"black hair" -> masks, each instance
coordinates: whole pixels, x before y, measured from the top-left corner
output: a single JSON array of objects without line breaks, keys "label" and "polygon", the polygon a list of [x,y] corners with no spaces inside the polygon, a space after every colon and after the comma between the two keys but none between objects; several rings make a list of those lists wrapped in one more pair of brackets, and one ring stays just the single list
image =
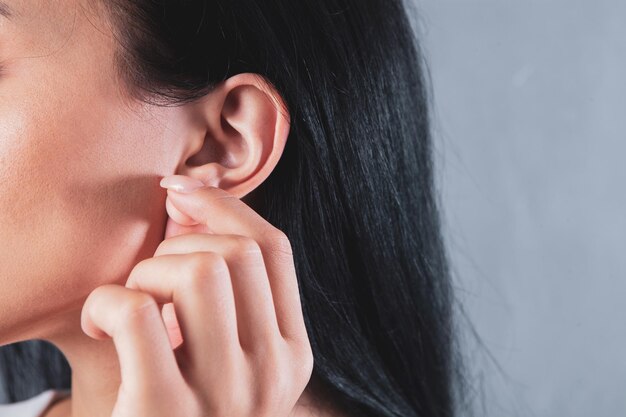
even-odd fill
[{"label": "black hair", "polygon": [[[134,98],[160,105],[177,105],[200,98],[226,78],[245,71],[259,74],[280,93],[290,114],[291,128],[284,152],[272,174],[251,194],[255,210],[289,237],[292,244],[305,320],[315,359],[311,387],[321,397],[352,416],[455,416],[455,398],[463,394],[462,362],[457,343],[453,304],[455,300],[440,224],[440,214],[433,170],[428,81],[424,57],[402,0],[186,0],[104,0],[119,47],[116,58],[119,75]],[[30,387],[29,396],[44,385],[60,388],[69,387],[69,368],[48,343],[29,341],[3,347],[2,363],[10,399],[16,400],[25,393],[10,372],[21,358],[42,358],[60,365],[56,371],[42,376],[44,382]]]}]

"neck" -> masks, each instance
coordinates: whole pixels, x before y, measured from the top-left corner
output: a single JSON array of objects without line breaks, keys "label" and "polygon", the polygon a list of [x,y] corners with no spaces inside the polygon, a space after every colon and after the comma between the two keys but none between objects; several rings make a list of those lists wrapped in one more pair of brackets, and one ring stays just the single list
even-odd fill
[{"label": "neck", "polygon": [[[66,358],[72,370],[71,381],[71,397],[54,408],[66,410],[70,409],[69,413],[59,414],[60,417],[110,417],[112,414],[121,380],[118,357],[112,339],[104,340],[95,340],[86,335],[80,327],[80,312],[75,312],[67,318],[66,323],[70,324],[71,330],[46,339],[59,348]],[[50,413],[45,416],[50,417],[56,414]]]}]

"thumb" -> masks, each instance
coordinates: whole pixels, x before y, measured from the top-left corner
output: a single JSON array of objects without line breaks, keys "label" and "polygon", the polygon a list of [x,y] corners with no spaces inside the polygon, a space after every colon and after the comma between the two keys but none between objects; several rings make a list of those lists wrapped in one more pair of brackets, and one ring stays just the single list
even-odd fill
[{"label": "thumb", "polygon": [[[191,217],[177,209],[172,203],[168,193],[165,203],[166,209],[168,216],[165,229],[165,239],[182,234],[197,233],[211,233],[210,229],[205,225],[196,221]],[[186,176],[178,175],[174,175],[162,178],[160,185],[164,188],[172,187],[172,183],[180,184],[182,182],[186,184],[191,184],[197,187],[201,187],[205,185],[198,180]]]},{"label": "thumb", "polygon": [[[167,239],[171,237],[184,234],[197,233],[212,233],[206,225],[202,224],[197,224],[189,226],[181,224],[174,220],[169,213],[168,209],[168,216],[166,224],[165,231],[164,239]],[[181,213],[180,215],[185,215]]]}]

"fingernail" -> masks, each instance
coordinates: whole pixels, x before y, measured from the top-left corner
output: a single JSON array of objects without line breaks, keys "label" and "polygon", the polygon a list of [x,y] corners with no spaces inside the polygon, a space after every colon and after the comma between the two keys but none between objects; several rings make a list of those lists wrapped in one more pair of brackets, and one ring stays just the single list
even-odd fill
[{"label": "fingernail", "polygon": [[182,175],[171,175],[163,178],[160,182],[160,186],[164,188],[183,193],[191,193],[200,188],[204,187],[206,185],[201,181],[194,178]]}]

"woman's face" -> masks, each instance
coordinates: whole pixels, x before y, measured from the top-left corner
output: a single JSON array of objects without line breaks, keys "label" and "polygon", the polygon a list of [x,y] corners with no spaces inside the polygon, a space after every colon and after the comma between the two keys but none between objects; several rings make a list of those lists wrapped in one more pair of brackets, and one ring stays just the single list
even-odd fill
[{"label": "woman's face", "polygon": [[184,112],[176,107],[161,108],[125,99],[120,80],[116,77],[113,55],[116,45],[103,13],[97,13],[85,3],[93,0],[4,0],[13,11],[12,18],[0,17],[0,60],[3,68],[0,79],[0,185],[3,192],[0,204],[0,344],[44,336],[64,331],[67,315],[78,318],[83,301],[92,289],[104,283],[124,283],[132,267],[141,259],[151,256],[163,236],[167,215],[164,206],[166,193],[159,185],[160,177],[175,172],[184,150],[182,138],[187,125]]}]

